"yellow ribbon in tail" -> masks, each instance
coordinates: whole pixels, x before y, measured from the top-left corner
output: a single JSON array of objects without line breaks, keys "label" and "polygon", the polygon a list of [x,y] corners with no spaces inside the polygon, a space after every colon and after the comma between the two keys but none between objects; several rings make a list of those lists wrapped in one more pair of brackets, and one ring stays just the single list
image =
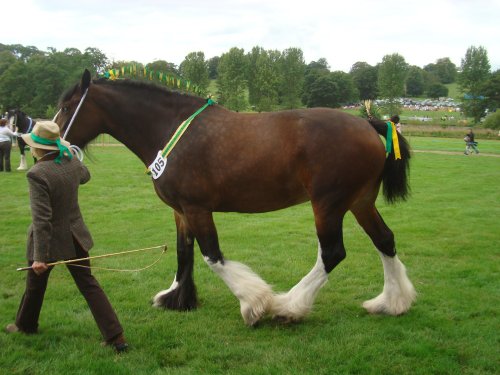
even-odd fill
[{"label": "yellow ribbon in tail", "polygon": [[390,121],[386,122],[387,126],[386,148],[386,150],[387,154],[391,152],[392,147],[394,148],[395,160],[401,159],[401,155],[399,143],[397,133],[396,127],[394,123]]}]

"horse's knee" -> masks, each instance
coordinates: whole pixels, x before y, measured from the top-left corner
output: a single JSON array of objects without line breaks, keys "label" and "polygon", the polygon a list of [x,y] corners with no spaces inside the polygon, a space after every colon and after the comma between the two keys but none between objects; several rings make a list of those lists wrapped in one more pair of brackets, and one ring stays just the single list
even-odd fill
[{"label": "horse's knee", "polygon": [[224,257],[220,249],[216,236],[208,241],[201,241],[200,246],[200,250],[206,262],[211,265],[215,264],[219,262],[222,265],[224,265]]},{"label": "horse's knee", "polygon": [[346,253],[343,241],[343,220],[345,213],[345,204],[339,196],[334,200],[330,197],[327,197],[313,202],[313,208],[315,216],[315,221],[318,239],[321,251],[321,257],[326,272],[329,273],[346,257]]},{"label": "horse's knee", "polygon": [[395,240],[393,232],[390,230],[386,230],[379,238],[374,241],[374,243],[378,250],[384,254],[390,257],[394,257],[396,255]]},{"label": "horse's knee", "polygon": [[326,273],[330,273],[346,256],[345,248],[341,239],[334,244],[329,246],[321,246],[321,257],[323,261]]}]

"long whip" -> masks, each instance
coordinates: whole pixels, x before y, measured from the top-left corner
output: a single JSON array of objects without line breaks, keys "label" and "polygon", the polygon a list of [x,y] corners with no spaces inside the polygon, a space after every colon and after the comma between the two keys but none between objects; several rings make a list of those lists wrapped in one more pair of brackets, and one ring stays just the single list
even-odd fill
[{"label": "long whip", "polygon": [[[102,258],[110,257],[120,255],[143,251],[164,247],[162,254],[167,251],[167,245],[160,245],[158,246],[152,247],[139,249],[120,252],[101,255],[95,256],[86,257],[82,258],[66,260],[49,263],[47,263],[47,266],[53,266],[65,264],[69,264],[85,260],[95,259]],[[25,267],[17,268],[17,271],[23,271],[30,270],[33,268],[31,267]],[[126,271],[131,271],[130,269]]]}]

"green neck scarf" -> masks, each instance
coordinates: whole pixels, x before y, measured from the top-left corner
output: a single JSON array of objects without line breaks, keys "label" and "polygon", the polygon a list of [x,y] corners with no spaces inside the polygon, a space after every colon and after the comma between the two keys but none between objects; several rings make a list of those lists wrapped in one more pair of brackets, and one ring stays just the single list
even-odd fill
[{"label": "green neck scarf", "polygon": [[59,151],[59,155],[54,159],[57,164],[61,164],[62,157],[65,155],[70,159],[72,159],[72,154],[69,148],[62,144],[60,138],[56,140],[51,140],[44,138],[38,136],[32,133],[30,133],[32,140],[38,143],[45,145],[55,145],[58,147]]}]

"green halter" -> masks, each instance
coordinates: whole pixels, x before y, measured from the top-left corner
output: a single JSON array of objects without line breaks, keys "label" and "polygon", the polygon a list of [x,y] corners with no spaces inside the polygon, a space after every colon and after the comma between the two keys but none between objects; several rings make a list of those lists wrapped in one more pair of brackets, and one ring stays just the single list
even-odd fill
[{"label": "green halter", "polygon": [[64,155],[66,154],[66,156],[70,159],[72,159],[72,154],[68,147],[67,147],[61,143],[60,137],[55,140],[51,140],[44,138],[38,136],[32,133],[30,133],[32,140],[38,143],[45,145],[55,145],[58,147],[59,151],[59,155],[55,158],[55,162],[59,164],[61,164],[61,160]]}]

